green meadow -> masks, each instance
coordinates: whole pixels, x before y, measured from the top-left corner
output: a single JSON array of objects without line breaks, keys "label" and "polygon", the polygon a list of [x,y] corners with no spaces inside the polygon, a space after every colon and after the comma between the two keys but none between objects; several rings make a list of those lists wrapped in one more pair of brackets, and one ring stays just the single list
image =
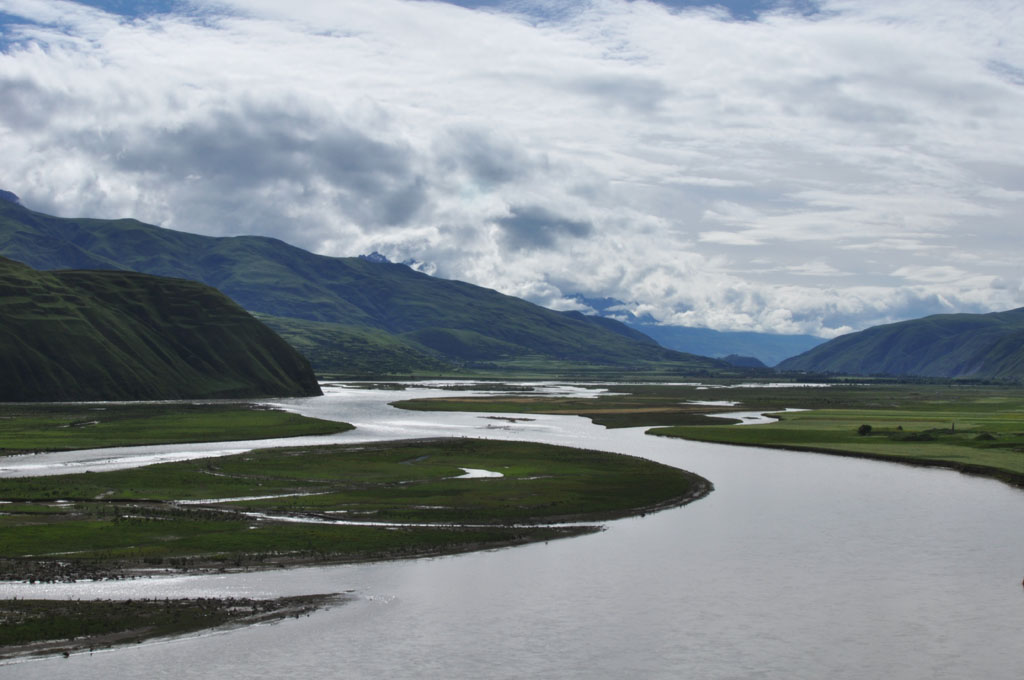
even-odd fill
[{"label": "green meadow", "polygon": [[[380,559],[449,553],[556,538],[595,530],[595,526],[537,526],[551,522],[591,523],[684,503],[710,492],[709,483],[690,473],[628,456],[531,443],[451,439],[255,451],[221,458],[170,463],[110,472],[0,480],[0,498],[5,502],[0,520],[0,577],[57,581],[87,575],[99,577],[148,569],[202,570]],[[501,473],[501,478],[462,478],[464,468]],[[405,526],[344,525],[325,523],[333,520],[409,524]]]},{"label": "green meadow", "polygon": [[1018,397],[1002,397],[988,397],[968,403],[934,402],[917,404],[914,408],[890,409],[824,409],[802,412],[778,413],[779,422],[764,425],[736,426],[688,426],[650,429],[650,434],[710,442],[781,448],[868,457],[918,464],[941,466],[994,477],[1019,485],[1024,485],[1024,402]]},{"label": "green meadow", "polygon": [[0,404],[0,454],[173,443],[230,441],[332,434],[353,429],[350,424],[310,418],[283,411],[245,403],[148,402],[144,403],[96,402],[57,404]]},{"label": "green meadow", "polygon": [[[580,415],[606,427],[652,427],[650,434],[711,442],[792,449],[879,458],[917,464],[942,466],[994,477],[1016,484],[1024,484],[1024,389],[1019,386],[920,381],[901,383],[867,382],[771,387],[754,384],[681,385],[659,384],[633,385],[607,384],[610,393],[588,399],[548,398],[524,394],[477,398],[452,397],[396,402],[400,408],[428,410]],[[707,417],[733,411],[777,412],[779,423],[737,426],[727,419]],[[788,408],[808,409],[802,412],[778,413]]]}]

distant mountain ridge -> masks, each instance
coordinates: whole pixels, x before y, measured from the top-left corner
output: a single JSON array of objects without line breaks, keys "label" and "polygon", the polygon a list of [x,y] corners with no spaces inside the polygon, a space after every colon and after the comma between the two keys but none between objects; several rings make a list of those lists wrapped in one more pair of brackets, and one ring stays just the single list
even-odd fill
[{"label": "distant mountain ridge", "polygon": [[5,258],[0,258],[0,401],[116,400],[320,395],[320,389],[307,361],[284,341],[219,292],[196,282],[118,271],[76,271],[42,272]]},{"label": "distant mountain ridge", "polygon": [[612,298],[593,298],[577,294],[570,297],[594,310],[604,318],[614,317],[623,320],[624,324],[652,338],[664,347],[684,352],[716,358],[723,358],[733,355],[755,358],[767,366],[773,366],[786,359],[802,353],[822,343],[825,339],[810,335],[788,335],[742,331],[719,331],[707,328],[668,325],[659,323],[648,315],[638,316],[622,311],[627,305],[623,301]]},{"label": "distant mountain ridge", "polygon": [[648,335],[665,347],[717,358],[729,356],[742,356],[754,358],[768,366],[773,366],[786,359],[794,356],[823,343],[825,339],[809,335],[786,335],[740,331],[717,331],[712,329],[629,322],[631,327]]},{"label": "distant mountain ridge", "polygon": [[881,375],[1002,380],[1024,380],[1024,307],[1008,311],[983,314],[943,314],[873,327],[862,331],[838,337],[805,353],[782,362],[776,368],[780,370],[859,375]]},{"label": "distant mountain ridge", "polygon": [[319,371],[330,373],[381,373],[381,360],[391,372],[474,364],[560,362],[576,365],[603,365],[627,368],[668,363],[675,371],[696,374],[730,369],[726,363],[669,350],[615,321],[558,312],[472,284],[432,277],[382,258],[336,258],[316,255],[272,238],[249,236],[218,238],[168,230],[131,219],[113,220],[59,218],[31,211],[19,204],[0,201],[0,254],[41,269],[122,269],[200,281],[222,291],[306,353]]}]

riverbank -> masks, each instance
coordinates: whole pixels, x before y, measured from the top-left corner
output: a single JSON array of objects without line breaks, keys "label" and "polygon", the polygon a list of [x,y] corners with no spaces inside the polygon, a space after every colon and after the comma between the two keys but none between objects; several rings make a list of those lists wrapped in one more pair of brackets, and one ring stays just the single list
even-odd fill
[{"label": "riverbank", "polygon": [[353,429],[352,424],[306,417],[257,403],[236,401],[204,402],[96,402],[45,404],[0,404],[0,456],[42,452],[143,445],[254,440],[340,433]]},{"label": "riverbank", "polygon": [[1024,489],[1024,411],[1020,398],[1007,396],[1003,399],[988,398],[983,401],[930,402],[913,409],[829,409],[773,414],[778,421],[768,425],[653,428],[647,434],[707,442],[818,453],[956,470],[963,473],[988,477]]},{"label": "riverbank", "polygon": [[183,636],[203,631],[273,622],[284,618],[305,616],[319,609],[343,604],[348,596],[335,593],[264,599],[240,598],[193,598],[112,600],[0,600],[0,660],[29,656],[88,653],[118,645],[135,644],[152,639]]},{"label": "riverbank", "polygon": [[[438,557],[485,550],[494,550],[600,532],[601,525],[578,524],[563,526],[539,527],[496,527],[484,529],[454,526],[446,527],[340,527],[328,532],[302,533],[305,547],[292,549],[296,544],[291,535],[279,543],[280,549],[268,550],[237,551],[230,554],[202,554],[163,558],[152,557],[90,560],[59,558],[0,559],[0,582],[19,582],[35,584],[72,583],[86,581],[112,581],[186,575],[218,575],[315,566],[328,566]],[[313,519],[297,517],[282,521],[281,529]],[[651,512],[675,506],[667,505],[639,512]]]},{"label": "riverbank", "polygon": [[[710,385],[697,383],[672,385],[608,385],[610,392],[591,399],[551,399],[540,396],[422,399],[394,403],[396,407],[424,411],[454,411],[558,414],[583,416],[606,427],[651,427],[648,434],[708,442],[830,454],[949,469],[992,478],[1024,488],[1024,389],[1018,386],[913,383],[901,384],[762,384]],[[737,427],[709,415],[757,411],[774,414],[778,423]],[[786,408],[807,409],[799,412],[782,413]]]}]

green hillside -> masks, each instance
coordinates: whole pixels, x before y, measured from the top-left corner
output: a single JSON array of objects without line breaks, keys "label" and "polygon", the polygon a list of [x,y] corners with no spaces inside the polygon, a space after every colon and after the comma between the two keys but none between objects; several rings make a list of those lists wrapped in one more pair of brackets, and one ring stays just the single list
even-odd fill
[{"label": "green hillside", "polygon": [[839,337],[779,364],[778,370],[867,375],[907,375],[931,377],[1024,380],[1024,308],[988,314],[960,314],[938,315],[875,327]]},{"label": "green hillside", "polygon": [[453,365],[435,354],[385,331],[373,328],[273,316],[255,313],[255,317],[268,326],[307,358],[314,367],[324,373],[355,375],[402,375],[418,373],[445,373],[454,369]]},{"label": "green hillside", "polygon": [[111,400],[312,395],[321,393],[307,361],[273,332],[219,292],[195,282],[117,271],[76,271],[40,272],[5,258],[0,261],[0,401]]},{"label": "green hillside", "polygon": [[[318,373],[357,374],[528,365],[541,368],[609,366],[627,370],[642,368],[677,374],[699,374],[729,369],[721,362],[665,349],[642,334],[610,320],[556,312],[492,290],[465,283],[431,277],[398,264],[319,256],[268,237],[215,238],[164,229],[132,220],[63,219],[33,212],[16,203],[0,201],[0,254],[44,270],[71,268],[131,270],[200,281],[219,289],[249,311],[267,315],[266,320],[309,357]],[[342,351],[341,347],[359,347],[359,352]]]}]

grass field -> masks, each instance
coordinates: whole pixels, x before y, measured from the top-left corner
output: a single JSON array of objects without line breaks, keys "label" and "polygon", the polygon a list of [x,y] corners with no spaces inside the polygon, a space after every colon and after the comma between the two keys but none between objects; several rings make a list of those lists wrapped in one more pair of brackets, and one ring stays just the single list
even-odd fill
[{"label": "grass field", "polygon": [[[609,385],[610,394],[591,399],[554,399],[525,395],[478,398],[450,398],[397,402],[398,407],[422,410],[456,410],[490,412],[571,414],[585,416],[607,427],[669,425],[650,430],[651,434],[712,442],[793,449],[880,458],[918,464],[943,466],[993,477],[1024,486],[1024,388],[1015,386],[952,384],[921,382],[902,384],[838,384],[813,386],[793,384],[781,388],[751,385]],[[735,411],[781,411],[787,408],[810,409],[781,415],[781,422],[766,425],[737,427],[720,418],[708,418],[705,414]],[[871,427],[869,435],[857,433],[863,424]]]},{"label": "grass field", "polygon": [[353,429],[350,424],[316,419],[244,403],[199,403],[177,402],[148,403],[98,402],[67,404],[0,404],[0,454],[173,443],[230,441],[330,434]]},{"label": "grass field", "polygon": [[1024,405],[1019,398],[987,398],[970,404],[924,403],[913,409],[827,409],[779,414],[780,421],[772,424],[737,427],[733,426],[674,427],[651,429],[650,434],[712,442],[804,450],[887,459],[910,463],[948,467],[998,478],[1017,485],[1024,485]]},{"label": "grass field", "polygon": [[[710,484],[693,474],[629,456],[528,443],[460,439],[265,450],[210,460],[178,462],[112,472],[0,480],[4,514],[0,515],[0,575],[20,579],[55,580],[144,568],[185,569],[264,566],[323,561],[349,561],[447,553],[547,539],[589,531],[594,527],[546,527],[533,524],[566,521],[589,523],[688,502],[710,491]],[[284,517],[411,523],[415,526],[389,527],[284,521]],[[462,479],[463,467],[502,474],[496,478]]]}]

